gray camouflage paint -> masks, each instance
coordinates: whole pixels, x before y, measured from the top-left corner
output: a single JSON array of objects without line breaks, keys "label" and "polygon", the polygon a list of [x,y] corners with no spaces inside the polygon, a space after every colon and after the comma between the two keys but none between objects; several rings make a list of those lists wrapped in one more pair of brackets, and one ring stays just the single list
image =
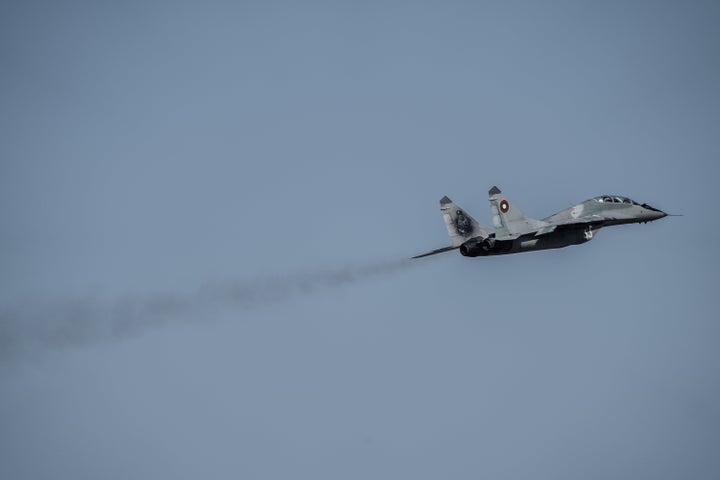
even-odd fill
[{"label": "gray camouflage paint", "polygon": [[440,202],[446,226],[452,242],[452,246],[413,257],[418,258],[458,248],[462,255],[470,257],[495,255],[547,249],[552,249],[585,243],[593,239],[598,230],[606,226],[636,223],[645,223],[666,217],[667,213],[645,204],[640,204],[626,197],[606,195],[592,198],[540,220],[530,219],[506,197],[496,185],[489,191],[490,209],[494,230],[485,229],[465,211],[445,196]]}]

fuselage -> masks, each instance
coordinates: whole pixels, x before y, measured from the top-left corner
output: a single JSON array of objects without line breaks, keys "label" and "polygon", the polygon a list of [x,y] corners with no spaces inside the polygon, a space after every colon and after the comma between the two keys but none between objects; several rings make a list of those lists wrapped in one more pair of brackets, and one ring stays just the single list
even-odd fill
[{"label": "fuselage", "polygon": [[510,236],[498,237],[493,233],[486,237],[477,237],[469,239],[460,246],[461,255],[472,257],[497,255],[558,248],[585,243],[593,239],[598,229],[607,226],[636,223],[645,223],[664,217],[668,214],[646,204],[639,204],[626,197],[604,195],[593,198],[556,213],[538,222],[542,226],[538,228],[534,227]]},{"label": "fuselage", "polygon": [[628,198],[615,196],[604,195],[590,199],[545,218],[543,221],[552,224],[560,224],[570,222],[602,221],[603,226],[637,223],[644,223],[665,217],[667,214],[647,204],[639,204]]}]

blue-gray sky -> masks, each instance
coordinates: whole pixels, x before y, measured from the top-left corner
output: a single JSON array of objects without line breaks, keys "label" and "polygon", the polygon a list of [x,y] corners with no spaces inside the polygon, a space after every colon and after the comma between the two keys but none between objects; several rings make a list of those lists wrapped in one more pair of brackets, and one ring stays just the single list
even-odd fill
[{"label": "blue-gray sky", "polygon": [[[0,305],[6,336],[0,369],[0,478],[174,478],[417,478],[575,479],[580,478],[719,478],[720,406],[718,203],[720,168],[720,8],[716,2],[146,2],[4,2],[0,7]],[[392,272],[317,280],[325,272],[356,272],[448,244],[437,201],[446,194],[488,225],[487,190],[495,183],[530,216],[541,217],[603,192],[622,195],[683,215],[644,225],[604,229],[589,245],[482,260],[447,253]],[[78,305],[101,304],[97,320],[81,308],[85,329],[107,320],[102,309],[159,295],[189,302],[115,338],[104,334],[55,346],[7,344],[34,336]],[[196,305],[194,293],[237,281],[255,294],[252,302]]]}]

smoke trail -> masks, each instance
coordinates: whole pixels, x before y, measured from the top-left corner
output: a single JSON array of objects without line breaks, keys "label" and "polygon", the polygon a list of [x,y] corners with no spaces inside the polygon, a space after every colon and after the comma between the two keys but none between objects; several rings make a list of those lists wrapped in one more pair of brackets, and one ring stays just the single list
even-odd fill
[{"label": "smoke trail", "polygon": [[363,266],[347,267],[338,270],[297,273],[281,277],[265,277],[242,281],[228,281],[212,282],[190,293],[162,293],[128,296],[109,302],[91,298],[44,304],[35,304],[0,310],[0,359],[6,359],[39,348],[81,346],[126,337],[139,335],[149,329],[186,322],[200,321],[219,309],[231,307],[249,309],[278,303],[294,296],[309,294],[318,290],[351,284],[406,268],[413,264],[408,259]]}]

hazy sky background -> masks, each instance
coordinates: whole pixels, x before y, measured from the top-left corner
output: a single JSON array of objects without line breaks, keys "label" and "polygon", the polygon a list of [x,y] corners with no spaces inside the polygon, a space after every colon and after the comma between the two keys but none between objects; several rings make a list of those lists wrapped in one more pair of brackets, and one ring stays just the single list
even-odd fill
[{"label": "hazy sky background", "polygon": [[[596,478],[711,479],[720,478],[720,359],[719,343],[720,9],[718,2],[30,2],[0,3],[0,351],[0,477],[9,479],[194,478],[286,479],[449,478],[556,479]],[[391,262],[449,244],[437,203],[446,194],[488,226],[487,190],[496,184],[529,216],[543,217],[597,194],[619,194],[683,216],[644,225],[607,228],[586,246],[494,258],[467,259],[454,252],[399,267]],[[45,338],[49,328],[79,318],[80,338]],[[132,328],[97,332],[127,315]]]}]

